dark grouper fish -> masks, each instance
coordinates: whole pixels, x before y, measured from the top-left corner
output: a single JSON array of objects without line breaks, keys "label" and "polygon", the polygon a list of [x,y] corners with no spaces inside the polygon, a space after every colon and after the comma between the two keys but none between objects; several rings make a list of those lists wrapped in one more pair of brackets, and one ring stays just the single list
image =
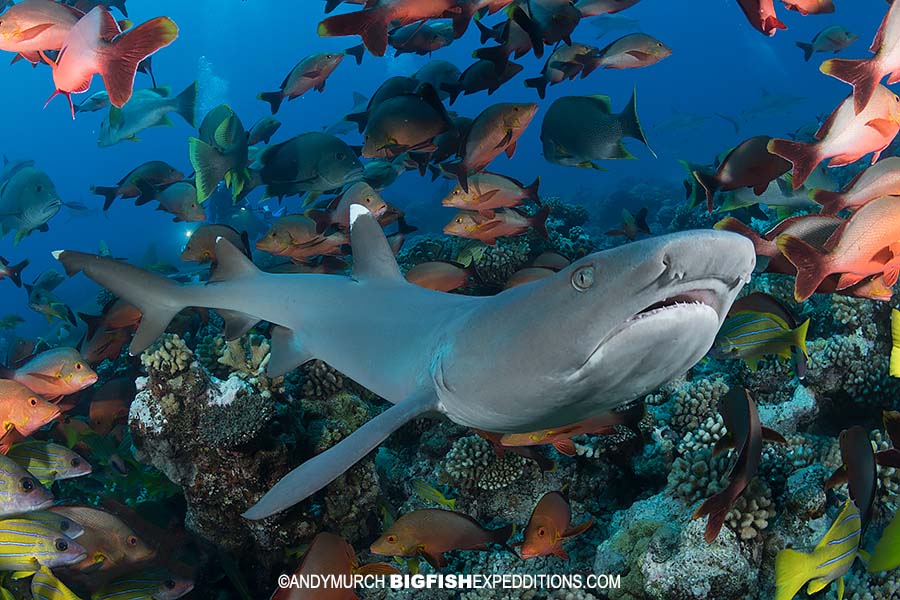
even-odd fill
[{"label": "dark grouper fish", "polygon": [[[304,500],[354,465],[402,425],[426,413],[441,413],[462,426],[500,433],[517,433],[562,426],[604,413],[649,392],[689,369],[708,352],[730,306],[756,266],[752,242],[731,232],[694,231],[653,238],[584,257],[551,277],[486,298],[439,293],[405,281],[379,223],[365,207],[352,205],[350,221],[354,268],[351,278],[311,274],[279,275],[262,273],[242,252],[220,239],[215,252],[220,264],[207,285],[181,285],[161,276],[112,260],[68,250],[53,253],[71,275],[80,272],[141,310],[143,318],[131,346],[132,354],[143,351],[164,332],[170,320],[186,306],[210,307],[225,313],[228,335],[238,337],[262,319],[273,324],[270,374],[277,377],[317,357],[395,405],[361,427],[345,440],[293,470],[244,515],[250,519],[262,519]],[[495,334],[498,323],[505,323],[503,334]]]}]

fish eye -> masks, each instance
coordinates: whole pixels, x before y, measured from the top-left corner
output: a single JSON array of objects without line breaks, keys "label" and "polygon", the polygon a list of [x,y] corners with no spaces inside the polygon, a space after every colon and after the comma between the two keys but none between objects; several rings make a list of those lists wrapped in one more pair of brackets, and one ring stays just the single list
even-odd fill
[{"label": "fish eye", "polygon": [[64,521],[60,522],[59,527],[60,531],[65,532],[69,530],[70,529],[70,525],[67,521]]},{"label": "fish eye", "polygon": [[66,552],[64,551],[68,550],[69,545],[68,544],[65,540],[61,539],[57,539],[55,543],[55,546],[58,552]]},{"label": "fish eye", "polygon": [[33,491],[36,487],[34,480],[27,477],[20,480],[20,486],[23,492],[29,492]]},{"label": "fish eye", "polygon": [[77,370],[81,370],[83,367],[82,363],[75,363],[75,369]]},{"label": "fish eye", "polygon": [[341,153],[337,153],[336,156],[337,160],[343,160],[347,157],[346,156],[344,153],[340,152]]},{"label": "fish eye", "polygon": [[462,224],[463,223],[463,219],[461,218],[457,218],[456,221],[458,224]]},{"label": "fish eye", "polygon": [[36,192],[38,193],[42,192],[42,185],[37,185],[35,189]]},{"label": "fish eye", "polygon": [[397,537],[394,535],[389,535],[387,538],[388,543],[393,544],[395,544],[397,541]]},{"label": "fish eye", "polygon": [[586,291],[593,287],[595,280],[594,268],[590,266],[579,268],[573,275],[571,281],[572,285],[577,291],[582,292]]},{"label": "fish eye", "polygon": [[170,579],[171,580],[167,580],[164,582],[164,586],[168,589],[173,589],[177,586],[175,581]]},{"label": "fish eye", "polygon": [[80,459],[76,457],[72,459],[70,463],[73,468],[75,468],[79,467],[81,463]]},{"label": "fish eye", "polygon": [[135,546],[138,544],[138,540],[136,536],[133,535],[128,537],[126,541],[129,546]]},{"label": "fish eye", "polygon": [[546,532],[544,528],[539,528],[537,534],[538,532],[538,536],[543,537],[546,535]]},{"label": "fish eye", "polygon": [[37,399],[33,397],[31,399],[30,397],[30,402],[31,406],[36,406],[37,404]]}]

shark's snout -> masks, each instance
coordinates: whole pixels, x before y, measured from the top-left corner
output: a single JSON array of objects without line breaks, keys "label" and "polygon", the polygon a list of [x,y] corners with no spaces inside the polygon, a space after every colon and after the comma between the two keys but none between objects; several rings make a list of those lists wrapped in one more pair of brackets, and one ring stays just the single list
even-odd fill
[{"label": "shark's snout", "polygon": [[755,267],[756,257],[753,245],[747,238],[733,233],[721,231],[692,231],[670,236],[666,245],[662,248],[660,261],[664,269],[661,278],[671,281],[690,281],[710,279],[717,279],[731,287],[739,287],[748,282]]}]

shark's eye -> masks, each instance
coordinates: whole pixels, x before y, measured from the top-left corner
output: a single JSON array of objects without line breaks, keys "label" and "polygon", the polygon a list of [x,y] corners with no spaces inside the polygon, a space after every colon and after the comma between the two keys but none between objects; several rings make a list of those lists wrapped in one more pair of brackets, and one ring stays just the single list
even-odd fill
[{"label": "shark's eye", "polygon": [[593,287],[595,280],[594,268],[590,266],[586,266],[579,269],[573,273],[571,282],[575,289],[580,292],[584,292]]}]

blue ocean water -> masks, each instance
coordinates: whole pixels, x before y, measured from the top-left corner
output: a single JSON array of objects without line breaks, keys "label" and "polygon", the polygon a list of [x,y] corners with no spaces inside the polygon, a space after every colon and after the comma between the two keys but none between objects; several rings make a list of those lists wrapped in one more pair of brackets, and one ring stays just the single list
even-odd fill
[{"label": "blue ocean water", "polygon": [[[830,111],[847,92],[845,84],[819,74],[820,53],[807,63],[794,42],[809,42],[821,28],[838,23],[862,37],[844,56],[862,56],[883,15],[883,3],[876,0],[854,0],[833,14],[804,18],[791,11],[782,15],[790,30],[768,39],[751,28],[734,2],[722,0],[701,5],[645,0],[620,16],[640,20],[640,30],[655,36],[673,49],[672,57],[648,69],[594,72],[590,77],[550,87],[542,110],[561,95],[608,94],[619,112],[636,88],[639,116],[658,159],[631,141],[639,160],[608,162],[608,173],[551,166],[541,158],[540,113],[524,135],[514,159],[499,158],[492,169],[529,182],[539,173],[544,196],[558,196],[584,203],[599,222],[613,226],[619,219],[620,208],[605,209],[609,194],[636,180],[671,180],[675,186],[684,177],[678,159],[707,164],[717,154],[752,135],[784,135]],[[179,91],[196,79],[200,82],[201,106],[208,109],[226,101],[248,126],[269,112],[266,104],[256,99],[257,92],[275,90],[296,62],[310,53],[342,50],[358,43],[358,38],[319,38],[315,32],[324,8],[318,0],[290,3],[259,0],[162,1],[128,4],[131,18],[137,22],[167,14],[180,26],[179,40],[153,58],[158,82]],[[51,176],[64,200],[101,208],[102,198],[90,195],[91,185],[112,185],[144,161],[163,160],[190,174],[186,138],[196,132],[175,116],[175,128],[155,128],[140,134],[141,142],[101,148],[95,144],[103,112],[81,115],[73,122],[62,98],[42,108],[53,89],[48,69],[2,63],[0,69],[6,115],[1,151],[11,159],[32,159]],[[192,225],[174,223],[164,214],[120,199],[108,213],[70,220],[65,209],[52,221],[50,234],[35,233],[13,249],[10,236],[0,242],[0,254],[13,262],[30,258],[25,280],[54,265],[49,251],[65,248],[96,252],[99,241],[104,239],[117,257],[142,258],[151,243],[156,245],[160,259],[175,263]],[[324,95],[313,91],[283,107],[277,116],[284,123],[274,142],[303,132],[321,130],[350,111],[354,90],[368,96],[390,75],[411,75],[430,59],[408,54],[395,57],[366,56],[361,68],[348,57],[328,81]],[[384,194],[387,200],[408,210],[410,221],[426,231],[438,231],[454,214],[438,205],[447,185],[408,173]],[[537,94],[521,84],[525,78],[537,76],[544,62],[530,55],[521,59],[525,71],[489,98],[483,93],[461,97],[452,110],[472,118],[492,102],[537,100]],[[740,132],[714,114],[735,115],[759,102],[763,90],[793,99],[783,110],[742,125]],[[471,52],[481,45],[474,25],[465,37],[432,55],[464,68],[472,63]],[[24,293],[7,287],[0,298],[0,314],[15,312],[28,319],[26,332],[40,333],[43,320],[24,309]],[[75,308],[94,302],[85,281],[70,281],[58,293]],[[622,34],[616,32],[596,40],[598,30],[584,21],[573,35],[574,41],[601,46]],[[689,128],[665,129],[679,115],[706,117]],[[149,79],[139,74],[136,87],[149,86]],[[90,92],[103,89],[98,76]],[[297,199],[287,199],[288,207],[297,206]]]}]

